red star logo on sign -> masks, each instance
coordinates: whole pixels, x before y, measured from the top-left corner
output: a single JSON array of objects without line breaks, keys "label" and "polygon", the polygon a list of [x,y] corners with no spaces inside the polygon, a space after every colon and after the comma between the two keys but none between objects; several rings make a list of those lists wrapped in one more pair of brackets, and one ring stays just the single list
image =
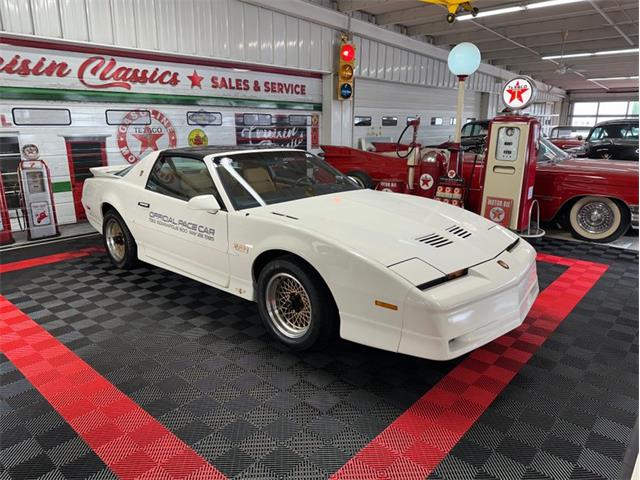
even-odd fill
[{"label": "red star logo on sign", "polygon": [[147,125],[142,134],[132,134],[133,137],[140,141],[140,148],[139,157],[143,153],[148,149],[154,150],[158,150],[159,148],[157,144],[158,139],[162,137],[165,133],[152,133],[151,129]]},{"label": "red star logo on sign", "polygon": [[523,103],[524,101],[522,97],[524,93],[528,91],[529,89],[527,86],[521,85],[518,81],[514,86],[507,89],[506,92],[510,94],[509,103],[513,102],[516,98],[519,102]]},{"label": "red star logo on sign", "polygon": [[503,221],[505,217],[506,214],[504,210],[500,207],[493,207],[490,212],[490,217],[494,222],[499,223]]},{"label": "red star logo on sign", "polygon": [[201,83],[204,78],[204,77],[201,76],[194,70],[192,75],[186,77],[191,81],[191,88],[198,87],[198,88],[202,88]]}]

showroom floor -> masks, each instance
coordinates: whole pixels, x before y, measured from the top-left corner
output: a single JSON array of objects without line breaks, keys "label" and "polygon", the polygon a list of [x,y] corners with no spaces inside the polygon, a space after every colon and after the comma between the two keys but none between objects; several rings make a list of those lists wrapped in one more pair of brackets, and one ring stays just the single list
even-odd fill
[{"label": "showroom floor", "polygon": [[65,478],[326,478],[335,474],[335,478],[542,479],[627,478],[637,455],[638,381],[638,252],[559,240],[538,241],[541,293],[524,326],[459,360],[441,363],[385,352],[341,341],[322,352],[293,353],[269,338],[259,320],[254,304],[145,264],[130,272],[113,269],[95,237],[5,252],[0,268],[1,426],[0,479]]}]

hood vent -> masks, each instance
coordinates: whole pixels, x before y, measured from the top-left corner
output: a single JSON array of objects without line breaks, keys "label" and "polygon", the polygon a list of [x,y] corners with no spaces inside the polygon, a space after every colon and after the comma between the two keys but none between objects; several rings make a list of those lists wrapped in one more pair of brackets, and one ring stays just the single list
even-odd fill
[{"label": "hood vent", "polygon": [[435,234],[430,234],[425,236],[416,238],[418,242],[438,248],[448,245],[453,243],[453,241],[439,235]]},{"label": "hood vent", "polygon": [[452,226],[446,229],[446,231],[452,233],[452,234],[462,238],[467,238],[471,236],[471,233],[466,230],[463,228],[456,225],[452,225]]}]

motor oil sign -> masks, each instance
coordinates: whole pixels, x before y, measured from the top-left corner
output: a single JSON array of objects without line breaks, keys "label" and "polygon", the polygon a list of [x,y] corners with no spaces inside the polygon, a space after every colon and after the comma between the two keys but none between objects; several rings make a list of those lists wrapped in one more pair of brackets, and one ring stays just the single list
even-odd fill
[{"label": "motor oil sign", "polygon": [[513,206],[513,199],[494,197],[487,197],[484,210],[484,216],[496,223],[508,228],[510,224]]}]

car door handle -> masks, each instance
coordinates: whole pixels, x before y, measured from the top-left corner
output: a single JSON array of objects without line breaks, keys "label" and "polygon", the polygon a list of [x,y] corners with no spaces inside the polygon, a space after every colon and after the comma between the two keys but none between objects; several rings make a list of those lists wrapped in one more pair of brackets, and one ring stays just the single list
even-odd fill
[{"label": "car door handle", "polygon": [[140,206],[144,208],[149,208],[150,206],[150,204],[145,202],[138,202],[138,206]]}]

